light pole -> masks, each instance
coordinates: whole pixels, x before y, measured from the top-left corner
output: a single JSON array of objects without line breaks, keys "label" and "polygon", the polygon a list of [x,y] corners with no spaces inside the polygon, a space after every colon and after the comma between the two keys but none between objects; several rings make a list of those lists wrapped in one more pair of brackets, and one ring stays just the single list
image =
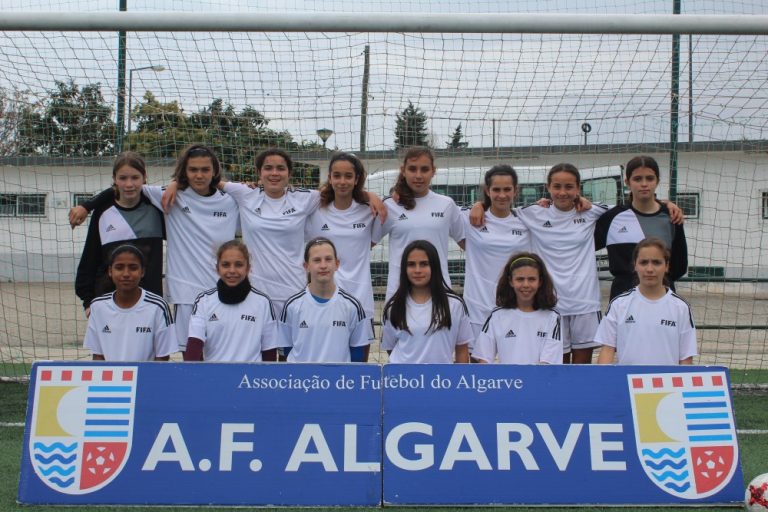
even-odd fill
[{"label": "light pole", "polygon": [[155,72],[161,72],[167,69],[162,65],[150,65],[152,66],[147,66],[129,69],[128,97],[127,131],[126,136],[130,135],[131,129],[131,122],[132,114],[131,116],[132,104],[132,81],[133,73],[144,70],[151,70]]},{"label": "light pole", "polygon": [[326,149],[326,145],[327,141],[333,134],[333,130],[325,128],[321,128],[316,131],[317,134],[321,140],[322,140],[324,149]]}]

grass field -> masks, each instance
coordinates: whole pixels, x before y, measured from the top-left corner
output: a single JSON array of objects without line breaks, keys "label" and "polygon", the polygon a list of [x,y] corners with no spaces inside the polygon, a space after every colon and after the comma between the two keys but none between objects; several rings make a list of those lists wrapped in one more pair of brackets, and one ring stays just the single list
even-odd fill
[{"label": "grass field", "polygon": [[[51,507],[35,506],[20,506],[16,502],[23,433],[23,428],[3,425],[0,429],[0,511],[14,511],[21,512],[47,510]],[[768,429],[768,396],[764,393],[739,393],[734,396],[734,403],[738,430],[759,430]],[[768,472],[768,434],[739,434],[743,472],[747,483],[756,475]],[[24,423],[28,386],[23,384],[9,383],[0,383],[0,424]],[[128,511],[159,510],[146,507],[67,507],[69,511]],[[644,507],[642,508],[622,508],[621,511],[680,511],[680,508]],[[713,511],[713,507],[685,507],[685,511]],[[194,510],[188,507],[163,507],[163,511]],[[517,507],[508,509],[518,511],[532,510],[539,511],[546,509],[542,508]],[[457,511],[461,508],[430,508],[429,511]],[[545,508],[554,511],[566,511],[574,508]],[[585,507],[578,510],[602,510],[597,507]],[[212,507],[205,510],[227,510],[229,509]],[[341,509],[313,509],[315,510],[337,510]],[[417,510],[399,508],[397,510]]]}]

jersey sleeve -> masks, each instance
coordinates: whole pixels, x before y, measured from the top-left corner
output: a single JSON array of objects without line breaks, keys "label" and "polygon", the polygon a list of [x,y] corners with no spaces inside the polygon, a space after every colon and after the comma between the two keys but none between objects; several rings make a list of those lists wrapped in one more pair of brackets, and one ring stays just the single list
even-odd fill
[{"label": "jersey sleeve", "polygon": [[594,340],[597,344],[610,346],[615,348],[617,344],[617,325],[618,309],[614,303],[611,303],[606,314],[600,322]]},{"label": "jersey sleeve", "polygon": [[226,182],[223,188],[224,192],[228,194],[236,201],[239,206],[245,200],[247,196],[252,190],[247,186],[243,184],[231,182]]},{"label": "jersey sleeve", "polygon": [[609,228],[614,215],[604,215],[599,218],[595,226],[594,237],[595,246],[595,250],[599,250],[605,248],[607,243],[607,237]]},{"label": "jersey sleeve", "polygon": [[586,213],[588,217],[592,222],[596,223],[604,214],[608,212],[610,207],[602,203],[593,203],[591,208]]},{"label": "jersey sleeve", "polygon": [[264,301],[263,315],[266,320],[265,320],[261,337],[261,351],[269,350],[283,346],[280,334],[279,322],[277,320],[271,300]]},{"label": "jersey sleeve", "polygon": [[371,224],[371,243],[375,244],[379,243],[384,236],[384,226],[378,217],[372,217]]},{"label": "jersey sleeve", "polygon": [[688,270],[688,254],[687,243],[683,225],[674,225],[674,238],[672,242],[672,247],[670,248],[671,256],[669,275],[670,279],[674,282],[684,276]]},{"label": "jersey sleeve", "polygon": [[195,300],[193,305],[192,312],[189,323],[189,331],[186,338],[197,338],[205,343],[207,341],[206,332],[206,318],[208,317],[202,295]]},{"label": "jersey sleeve", "polygon": [[489,317],[475,341],[472,351],[472,357],[489,363],[494,363],[496,358],[496,344],[492,334],[493,333],[491,321]]},{"label": "jersey sleeve", "polygon": [[356,313],[353,318],[356,323],[351,333],[349,343],[350,347],[358,347],[370,345],[372,341],[372,335],[370,327],[371,325],[370,319],[364,316],[363,318],[358,320]]},{"label": "jersey sleeve", "polygon": [[465,226],[462,217],[461,211],[452,199],[448,211],[450,219],[449,236],[457,243],[465,239]]},{"label": "jersey sleeve", "polygon": [[98,209],[106,209],[111,205],[115,198],[115,193],[114,189],[110,187],[95,195],[89,198],[80,204],[82,206],[89,212]]},{"label": "jersey sleeve", "polygon": [[460,309],[459,307],[458,319],[453,318],[452,321],[458,320],[456,341],[455,345],[469,345],[471,349],[475,340],[474,335],[465,306],[462,301]]},{"label": "jersey sleeve", "polygon": [[558,364],[562,363],[563,357],[563,346],[561,336],[561,320],[559,314],[553,312],[551,324],[548,329],[548,336],[545,338],[539,354],[539,362],[551,364]]},{"label": "jersey sleeve", "polygon": [[93,216],[88,227],[88,231],[75,278],[75,291],[78,297],[82,300],[84,308],[88,308],[91,302],[95,297],[95,292],[98,269],[102,268],[103,256],[99,231],[100,212]]},{"label": "jersey sleeve", "polygon": [[680,321],[681,328],[680,331],[680,346],[679,348],[680,360],[682,360],[698,355],[697,348],[696,331],[692,315],[689,307],[686,303]]},{"label": "jersey sleeve", "polygon": [[90,350],[92,354],[103,355],[103,349],[101,345],[97,327],[96,328],[98,313],[97,311],[92,310],[88,321],[84,341],[84,348]]},{"label": "jersey sleeve", "polygon": [[384,350],[393,350],[397,344],[398,339],[397,334],[397,329],[387,320],[383,326],[382,333],[381,348]]},{"label": "jersey sleeve", "polygon": [[160,186],[152,185],[143,185],[142,189],[142,193],[148,198],[151,204],[162,211],[162,204],[161,204],[164,188]]},{"label": "jersey sleeve", "polygon": [[156,316],[156,332],[154,338],[154,349],[156,357],[163,357],[171,355],[179,350],[179,344],[175,329],[176,327],[170,314],[170,307],[165,303],[165,313],[159,307]]},{"label": "jersey sleeve", "polygon": [[321,195],[318,190],[309,190],[309,199],[306,206],[306,214],[309,215],[313,214],[319,208]]},{"label": "jersey sleeve", "polygon": [[278,324],[279,344],[280,347],[293,347],[293,334],[291,312],[290,307],[291,303],[287,303],[284,307]]},{"label": "jersey sleeve", "polygon": [[396,214],[394,208],[395,204],[394,200],[390,198],[386,198],[384,201],[385,206],[387,207],[388,212],[387,218],[381,229],[381,236],[379,240],[390,233],[394,227],[396,220],[397,222]]}]

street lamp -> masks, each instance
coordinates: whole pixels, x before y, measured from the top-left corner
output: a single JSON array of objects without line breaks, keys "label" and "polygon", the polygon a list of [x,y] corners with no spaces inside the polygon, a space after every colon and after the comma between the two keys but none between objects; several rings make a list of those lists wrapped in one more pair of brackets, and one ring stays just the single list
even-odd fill
[{"label": "street lamp", "polygon": [[131,121],[132,113],[131,115],[132,105],[132,81],[133,73],[136,72],[146,70],[151,70],[155,72],[161,72],[167,69],[162,65],[150,65],[152,66],[147,66],[135,68],[129,70],[128,98],[128,105],[127,128],[126,136],[130,134],[131,128]]},{"label": "street lamp", "polygon": [[333,130],[325,128],[321,128],[316,131],[317,134],[321,140],[322,140],[324,149],[326,149],[326,143],[329,138],[334,134]]}]

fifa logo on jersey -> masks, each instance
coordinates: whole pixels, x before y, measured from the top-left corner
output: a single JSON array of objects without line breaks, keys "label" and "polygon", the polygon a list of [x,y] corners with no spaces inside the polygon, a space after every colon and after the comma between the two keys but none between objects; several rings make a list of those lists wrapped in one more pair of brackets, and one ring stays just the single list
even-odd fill
[{"label": "fifa logo on jersey", "polygon": [[366,228],[366,224],[364,223],[353,223],[352,228],[355,229],[362,229]]},{"label": "fifa logo on jersey", "polygon": [[152,332],[151,327],[147,326],[137,326],[136,329],[136,333],[150,333]]},{"label": "fifa logo on jersey", "polygon": [[537,331],[537,337],[540,337],[545,338],[547,335],[547,333],[543,331]]},{"label": "fifa logo on jersey", "polygon": [[213,217],[227,217],[227,212],[223,211],[214,211],[213,213]]},{"label": "fifa logo on jersey", "polygon": [[523,236],[523,232],[522,230],[512,229],[514,230],[510,230],[510,234],[512,235],[519,236]]},{"label": "fifa logo on jersey", "polygon": [[575,218],[574,220],[573,218],[573,223],[576,224],[582,224],[586,223],[586,220],[582,218]]},{"label": "fifa logo on jersey", "polygon": [[444,212],[432,212],[431,215],[433,217],[440,217],[440,218],[444,217]]},{"label": "fifa logo on jersey", "polygon": [[34,399],[29,427],[29,459],[38,477],[50,488],[63,494],[78,495],[91,493],[107,486],[123,470],[129,455],[132,441],[137,373],[138,368],[134,366],[102,366],[94,367],[37,365],[35,374]]},{"label": "fifa logo on jersey", "polygon": [[282,212],[282,214],[283,216],[291,214],[296,212],[296,209],[294,208],[289,208],[289,209]]},{"label": "fifa logo on jersey", "polygon": [[335,327],[346,327],[346,322],[342,320],[336,320],[332,322],[332,326]]},{"label": "fifa logo on jersey", "polygon": [[729,391],[724,371],[653,374],[631,374],[627,376],[633,416],[637,456],[648,478],[658,487],[669,494],[684,499],[696,499],[708,497],[722,490],[732,480],[738,461],[738,447]]},{"label": "fifa logo on jersey", "polygon": [[672,320],[661,319],[660,321],[660,325],[674,327],[676,326],[676,322]]},{"label": "fifa logo on jersey", "polygon": [[241,320],[252,322],[254,322],[256,321],[254,316],[245,314],[241,315]]}]

